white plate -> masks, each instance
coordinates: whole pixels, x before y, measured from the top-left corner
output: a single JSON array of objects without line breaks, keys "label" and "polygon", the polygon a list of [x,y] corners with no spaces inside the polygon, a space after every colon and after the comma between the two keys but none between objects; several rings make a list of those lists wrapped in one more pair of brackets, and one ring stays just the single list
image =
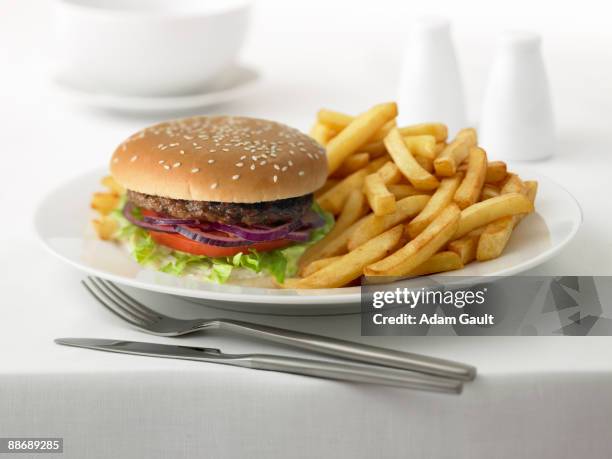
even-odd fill
[{"label": "white plate", "polygon": [[98,92],[90,88],[80,87],[68,81],[57,79],[53,81],[57,89],[72,101],[98,108],[133,113],[141,113],[152,112],[156,113],[171,112],[205,107],[223,103],[243,97],[255,87],[256,82],[261,78],[256,70],[241,66],[235,66],[227,70],[196,93],[173,96],[135,96]]},{"label": "white plate", "polygon": [[[354,312],[360,300],[360,287],[313,290],[286,290],[257,288],[234,285],[215,285],[192,278],[177,277],[140,266],[118,245],[97,240],[89,222],[94,216],[89,207],[90,193],[100,189],[99,180],[107,171],[98,170],[83,175],[46,194],[35,215],[35,226],[38,236],[46,248],[62,260],[87,273],[137,288],[199,300],[216,307],[253,312],[303,315],[310,314]],[[546,261],[560,251],[575,235],[582,221],[581,209],[575,199],[563,188],[548,178],[525,172],[522,176],[539,181],[539,189],[536,204],[537,212],[529,216],[517,228],[503,256],[487,262],[474,262],[461,271],[447,273],[443,276],[505,276],[520,273]]]}]

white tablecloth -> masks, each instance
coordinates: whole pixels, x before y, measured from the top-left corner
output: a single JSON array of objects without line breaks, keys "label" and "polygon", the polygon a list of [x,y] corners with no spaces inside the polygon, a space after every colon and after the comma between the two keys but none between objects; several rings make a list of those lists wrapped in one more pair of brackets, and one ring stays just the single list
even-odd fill
[{"label": "white tablecloth", "polygon": [[[57,346],[51,341],[58,336],[79,336],[150,340],[154,338],[130,330],[96,304],[79,285],[81,274],[55,260],[36,244],[30,221],[35,204],[50,186],[105,162],[119,140],[158,118],[124,117],[66,105],[49,86],[45,66],[49,11],[43,2],[0,0],[0,147],[0,202],[4,218],[0,235],[0,436],[64,436],[64,458],[174,457],[291,458],[312,457],[500,457],[611,457],[609,427],[612,416],[612,339],[589,337],[472,338],[434,337],[362,338],[357,316],[295,318],[235,315],[149,294],[137,293],[149,303],[185,316],[210,315],[236,317],[464,361],[478,366],[479,376],[459,397],[349,384],[207,364],[115,355]],[[585,223],[574,241],[558,256],[532,273],[612,275],[612,218],[607,187],[610,175],[609,126],[612,113],[610,31],[595,1],[580,4],[589,19],[558,3],[554,16],[543,2],[517,2],[503,6],[473,0],[461,3],[441,1],[429,8],[455,17],[456,42],[463,68],[471,116],[476,120],[483,83],[492,54],[491,38],[499,27],[519,25],[542,30],[556,105],[560,142],[555,159],[528,166],[562,183],[583,205]],[[403,25],[420,5],[386,1],[363,5],[341,2],[260,2],[243,58],[266,75],[257,92],[247,99],[209,111],[275,118],[306,130],[317,108],[324,106],[356,112],[379,100],[393,99]],[[254,341],[210,334],[185,338],[180,343],[217,347],[229,352],[294,352]]]}]

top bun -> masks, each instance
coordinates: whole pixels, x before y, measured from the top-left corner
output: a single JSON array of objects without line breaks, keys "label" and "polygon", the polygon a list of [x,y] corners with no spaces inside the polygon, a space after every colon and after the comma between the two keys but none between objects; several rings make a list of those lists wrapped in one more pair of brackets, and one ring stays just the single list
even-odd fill
[{"label": "top bun", "polygon": [[114,152],[111,162],[111,174],[125,188],[142,193],[176,199],[240,203],[252,203],[290,198],[312,193],[323,185],[327,176],[327,162],[323,148],[315,141],[297,130],[276,122],[244,117],[220,116],[213,117],[198,116],[161,123],[147,128],[136,133],[123,142]]}]

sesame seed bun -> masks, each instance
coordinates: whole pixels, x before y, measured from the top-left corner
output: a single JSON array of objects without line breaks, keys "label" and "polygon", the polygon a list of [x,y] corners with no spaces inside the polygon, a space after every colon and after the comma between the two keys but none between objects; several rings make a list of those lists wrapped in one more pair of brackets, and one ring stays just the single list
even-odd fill
[{"label": "sesame seed bun", "polygon": [[323,185],[327,176],[327,162],[323,148],[309,137],[297,130],[276,122],[244,117],[219,116],[213,117],[198,116],[161,123],[147,128],[136,133],[120,144],[113,154],[110,167],[112,176],[127,189],[152,195],[184,200],[241,203],[251,203],[291,198],[312,193]]}]

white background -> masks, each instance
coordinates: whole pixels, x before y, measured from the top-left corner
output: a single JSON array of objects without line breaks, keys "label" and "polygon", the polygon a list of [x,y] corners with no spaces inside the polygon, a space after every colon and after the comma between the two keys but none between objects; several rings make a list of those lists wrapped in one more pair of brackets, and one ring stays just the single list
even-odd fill
[{"label": "white background", "polygon": [[[610,457],[606,442],[612,405],[609,388],[612,369],[609,338],[397,339],[376,342],[467,361],[478,366],[482,377],[458,399],[359,388],[283,375],[273,375],[188,363],[113,356],[60,348],[50,343],[53,336],[74,335],[143,339],[142,335],[129,331],[96,307],[78,286],[79,274],[54,260],[36,245],[30,222],[35,203],[49,188],[80,172],[104,165],[120,140],[158,118],[122,117],[68,105],[49,87],[50,35],[50,3],[0,0],[0,205],[3,215],[0,251],[0,391],[7,389],[11,417],[0,414],[0,429],[10,435],[51,434],[66,435],[73,449],[63,457],[125,456],[136,447],[132,440],[147,437],[147,457],[189,457],[208,448],[215,457],[323,457],[334,446],[341,457],[403,457],[410,451],[416,457]],[[265,78],[253,96],[213,111],[267,117],[307,130],[317,109],[323,106],[351,112],[360,112],[376,101],[394,99],[402,40],[412,17],[428,12],[451,16],[472,121],[477,121],[487,70],[492,61],[496,34],[504,28],[528,28],[542,32],[559,131],[559,146],[555,159],[529,166],[557,180],[575,195],[583,207],[585,222],[577,237],[560,255],[533,272],[612,275],[612,219],[609,192],[611,166],[610,135],[612,108],[612,29],[604,2],[513,1],[341,2],[335,1],[258,1],[243,60],[263,72]],[[337,319],[269,319],[271,323],[357,339],[356,321]],[[253,342],[194,336],[188,343],[219,345],[229,351],[270,349]],[[96,443],[87,437],[93,429],[102,435]]]}]

